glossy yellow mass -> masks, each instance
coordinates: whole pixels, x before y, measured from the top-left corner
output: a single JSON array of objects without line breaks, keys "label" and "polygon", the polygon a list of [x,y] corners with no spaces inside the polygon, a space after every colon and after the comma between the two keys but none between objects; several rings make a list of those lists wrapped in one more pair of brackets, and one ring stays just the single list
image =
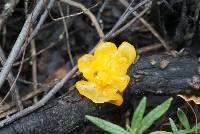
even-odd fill
[{"label": "glossy yellow mass", "polygon": [[132,44],[127,43],[129,42],[124,42],[117,48],[115,44],[110,42],[100,42],[95,50],[94,55],[86,54],[79,58],[78,63],[78,67],[80,72],[82,72],[87,81],[81,80],[76,83],[76,87],[81,95],[83,95],[92,100],[93,102],[98,103],[110,102],[111,103],[119,106],[122,104],[123,100],[122,95],[129,82],[130,78],[127,74],[128,67],[133,63],[136,57],[136,51]]}]

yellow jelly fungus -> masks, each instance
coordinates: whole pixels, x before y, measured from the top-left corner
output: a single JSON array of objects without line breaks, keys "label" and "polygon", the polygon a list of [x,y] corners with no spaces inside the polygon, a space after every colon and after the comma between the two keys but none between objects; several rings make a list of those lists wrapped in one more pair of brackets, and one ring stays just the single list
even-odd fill
[{"label": "yellow jelly fungus", "polygon": [[122,95],[129,82],[130,78],[127,74],[128,67],[133,63],[136,57],[136,51],[134,47],[130,44],[128,42],[124,42],[117,48],[115,44],[110,42],[100,42],[95,50],[94,55],[86,54],[79,58],[78,63],[78,67],[80,72],[82,72],[87,81],[81,80],[76,83],[76,87],[81,95],[83,95],[92,100],[93,102],[98,103],[110,102],[111,103],[119,106],[122,104],[123,100]]}]

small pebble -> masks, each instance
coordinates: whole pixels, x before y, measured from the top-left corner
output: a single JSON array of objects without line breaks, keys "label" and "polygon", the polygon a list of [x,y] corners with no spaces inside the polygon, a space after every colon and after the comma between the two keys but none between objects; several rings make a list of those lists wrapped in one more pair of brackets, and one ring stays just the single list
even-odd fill
[{"label": "small pebble", "polygon": [[151,65],[156,65],[156,63],[157,63],[155,59],[151,59],[150,62]]},{"label": "small pebble", "polygon": [[161,69],[165,69],[169,64],[170,62],[167,60],[162,60],[160,63],[160,67]]}]

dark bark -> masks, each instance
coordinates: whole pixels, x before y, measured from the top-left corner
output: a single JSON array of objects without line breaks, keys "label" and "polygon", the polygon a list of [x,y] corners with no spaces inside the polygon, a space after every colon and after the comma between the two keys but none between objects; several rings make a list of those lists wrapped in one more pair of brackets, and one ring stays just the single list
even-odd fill
[{"label": "dark bark", "polygon": [[[198,95],[198,89],[191,88],[191,82],[198,82],[199,75],[198,68],[200,67],[197,59],[187,56],[183,56],[175,58],[165,54],[160,54],[146,57],[142,57],[138,62],[129,69],[129,73],[132,79],[131,80],[129,87],[126,92],[125,97],[126,98],[125,103],[128,102],[127,98],[133,94],[139,92],[144,93],[144,92],[148,93],[165,94],[190,93],[190,94],[194,92]],[[51,133],[55,133],[59,134],[64,133],[71,133],[79,127],[83,126],[85,120],[84,116],[87,114],[92,115],[103,115],[103,112],[110,113],[115,111],[113,106],[104,104],[98,105],[94,104],[89,100],[80,96],[76,91],[72,91],[67,95],[63,95],[62,97],[55,99],[50,102],[45,106],[38,110],[16,121],[11,124],[4,127],[0,130],[0,134],[11,134],[22,133],[27,134],[40,133],[44,134]],[[163,59],[169,61],[169,64],[162,70],[159,63],[163,63]],[[153,59],[155,64],[156,65],[151,65]]]},{"label": "dark bark", "polygon": [[[200,84],[200,63],[198,63],[198,59],[194,57],[190,57],[189,55],[179,56],[175,58],[166,54],[157,54],[159,55],[154,55],[141,58],[140,59],[137,63],[138,64],[133,65],[129,71],[129,74],[132,78],[129,86],[132,90],[131,91],[144,93],[145,92],[150,92],[156,94],[175,94],[179,93],[188,94],[193,94],[200,95],[199,89],[196,89],[191,85]],[[169,62],[167,66],[162,69],[162,66],[167,62]],[[153,61],[155,65],[152,65]]]},{"label": "dark bark", "polygon": [[6,126],[0,130],[0,134],[53,134],[55,133],[60,134],[67,133],[71,133],[75,130],[79,130],[79,127],[84,125],[83,124],[85,119],[85,115],[98,115],[98,113],[101,113],[105,106],[106,105],[100,106],[99,104],[99,106],[86,99],[81,97],[75,89],[74,91],[72,91],[67,95],[63,95],[62,97],[55,99],[48,104],[37,111],[22,118],[7,126]]}]

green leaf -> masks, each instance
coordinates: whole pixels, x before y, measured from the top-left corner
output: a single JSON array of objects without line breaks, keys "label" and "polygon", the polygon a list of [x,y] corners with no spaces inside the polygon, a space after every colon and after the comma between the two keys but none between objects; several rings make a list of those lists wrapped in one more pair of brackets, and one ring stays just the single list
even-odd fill
[{"label": "green leaf", "polygon": [[196,124],[193,128],[192,127],[188,133],[195,133],[197,131],[199,134],[200,132],[200,123]]},{"label": "green leaf", "polygon": [[149,133],[151,134],[172,134],[174,133],[163,131],[156,131],[154,132]]},{"label": "green leaf", "polygon": [[146,106],[146,99],[147,101],[146,97],[142,97],[144,98],[141,100],[134,113],[131,124],[131,132],[132,134],[136,134],[137,129],[139,128],[144,114]]},{"label": "green leaf", "polygon": [[141,123],[141,126],[137,132],[137,134],[141,134],[151,126],[154,122],[155,121],[159,118],[167,111],[171,104],[172,100],[172,98],[170,98],[164,102],[160,105],[155,108],[144,117]]},{"label": "green leaf", "polygon": [[119,126],[110,122],[104,120],[99,118],[87,115],[85,116],[86,118],[87,119],[102,129],[111,134],[128,134],[130,133],[126,131],[126,130]]},{"label": "green leaf", "polygon": [[179,134],[188,134],[189,133],[188,130],[179,130]]},{"label": "green leaf", "polygon": [[174,122],[171,118],[169,118],[170,122],[170,125],[173,132],[173,134],[179,134],[178,128],[176,126]]},{"label": "green leaf", "polygon": [[190,128],[189,122],[187,117],[185,113],[179,108],[178,109],[177,114],[178,118],[184,127],[185,129],[189,130]]}]

